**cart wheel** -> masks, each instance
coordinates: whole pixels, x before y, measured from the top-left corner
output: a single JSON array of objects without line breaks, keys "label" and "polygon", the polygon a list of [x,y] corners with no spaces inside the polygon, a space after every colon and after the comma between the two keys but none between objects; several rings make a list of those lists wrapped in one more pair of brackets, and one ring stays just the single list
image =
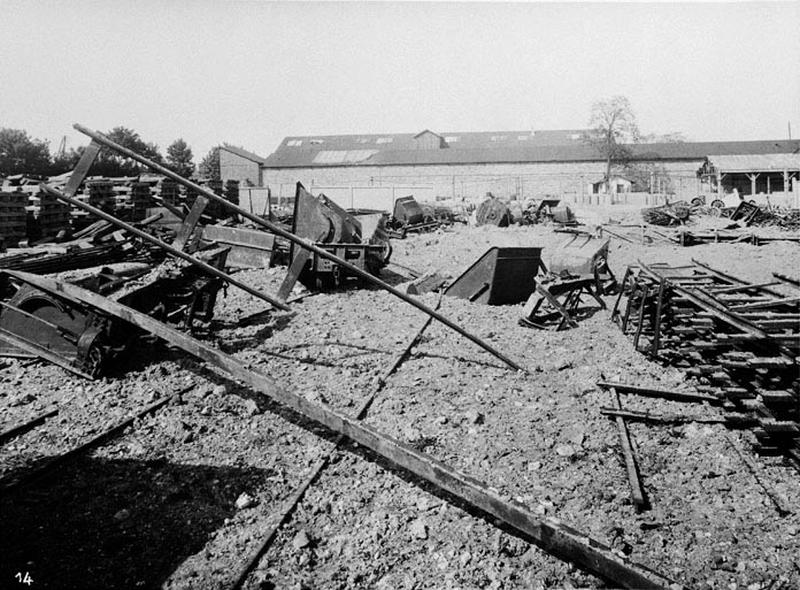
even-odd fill
[{"label": "cart wheel", "polygon": [[716,199],[712,201],[711,206],[712,207],[716,208],[721,209],[724,207],[724,203],[722,200]]},{"label": "cart wheel", "polygon": [[702,199],[695,197],[697,198],[695,198],[691,200],[691,204],[694,206],[701,206],[705,203],[704,202]]}]

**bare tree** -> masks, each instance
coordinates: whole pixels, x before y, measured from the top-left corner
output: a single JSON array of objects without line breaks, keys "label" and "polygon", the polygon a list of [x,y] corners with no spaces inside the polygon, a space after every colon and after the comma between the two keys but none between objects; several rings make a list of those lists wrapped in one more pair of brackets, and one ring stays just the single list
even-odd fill
[{"label": "bare tree", "polygon": [[627,144],[637,142],[639,138],[639,131],[635,116],[627,98],[623,96],[616,96],[595,102],[592,107],[589,125],[592,129],[585,137],[585,141],[594,146],[601,152],[606,162],[606,170],[604,181],[607,192],[611,175],[611,171],[613,163],[623,163],[628,160],[631,154]]}]

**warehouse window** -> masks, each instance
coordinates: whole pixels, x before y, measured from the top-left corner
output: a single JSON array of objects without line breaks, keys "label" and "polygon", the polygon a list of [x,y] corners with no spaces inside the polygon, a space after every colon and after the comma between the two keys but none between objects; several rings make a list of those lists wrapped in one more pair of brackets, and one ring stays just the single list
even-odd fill
[{"label": "warehouse window", "polygon": [[302,145],[302,140],[294,139],[295,140],[291,140],[287,141],[287,146],[292,147],[298,147]]},{"label": "warehouse window", "polygon": [[312,145],[320,145],[324,143],[324,140],[320,139],[311,139],[309,143]]},{"label": "warehouse window", "polygon": [[390,137],[381,137],[376,140],[377,145],[378,144],[391,143],[394,139]]},{"label": "warehouse window", "polygon": [[504,135],[499,135],[497,136],[493,136],[491,137],[491,141],[495,142],[504,140],[508,137]]},{"label": "warehouse window", "polygon": [[570,135],[570,139],[575,140],[577,140],[581,138],[581,134],[577,133],[574,133]]},{"label": "warehouse window", "polygon": [[521,141],[526,141],[530,138],[529,137],[528,135],[520,135],[519,137],[518,135],[518,140]]},{"label": "warehouse window", "polygon": [[460,138],[459,136],[447,136],[446,135],[445,140],[447,143],[452,143],[457,142],[461,139]]},{"label": "warehouse window", "polygon": [[369,138],[360,138],[356,140],[358,141],[357,142],[362,144],[371,142]]}]

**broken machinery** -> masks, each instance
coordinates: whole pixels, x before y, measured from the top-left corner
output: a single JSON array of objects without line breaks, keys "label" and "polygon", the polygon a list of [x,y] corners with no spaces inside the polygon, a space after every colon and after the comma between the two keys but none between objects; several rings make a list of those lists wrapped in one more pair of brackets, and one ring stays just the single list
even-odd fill
[{"label": "broken machinery", "polygon": [[[0,272],[0,356],[41,357],[86,378],[97,378],[110,361],[128,348],[138,333],[116,319],[70,298],[62,293],[43,291],[26,279],[28,273],[6,270]],[[108,268],[89,275],[75,283],[179,328],[191,330],[196,322],[211,322],[217,294],[223,283],[192,266],[170,262],[150,270],[148,266],[130,273],[115,273]],[[218,267],[224,267],[227,249],[215,249],[202,254],[208,262]]]},{"label": "broken machinery", "polygon": [[[299,238],[310,241],[318,247],[370,274],[377,275],[388,262],[391,255],[391,247],[382,223],[371,224],[372,233],[368,235],[362,233],[362,224],[356,216],[350,214],[324,195],[314,197],[298,182],[296,191],[292,233]],[[335,262],[316,253],[292,243],[290,251],[290,265],[283,283],[278,291],[278,298],[284,302],[298,280],[308,288],[319,290],[339,286],[349,280],[360,278]]]},{"label": "broken machinery", "polygon": [[603,310],[606,306],[601,296],[612,292],[616,287],[616,280],[607,262],[609,241],[596,238],[582,232],[570,232],[571,236],[558,247],[552,249],[541,274],[535,280],[535,293],[531,294],[525,305],[519,325],[543,329],[550,327],[560,330],[566,327],[576,327],[578,314],[587,311],[581,307],[583,295],[588,295],[596,301]]}]

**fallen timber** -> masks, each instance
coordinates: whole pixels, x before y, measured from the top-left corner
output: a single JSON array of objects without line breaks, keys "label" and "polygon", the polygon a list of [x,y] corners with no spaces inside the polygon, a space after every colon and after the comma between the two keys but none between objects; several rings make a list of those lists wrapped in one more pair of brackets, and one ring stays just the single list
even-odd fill
[{"label": "fallen timber", "polygon": [[393,287],[370,273],[316,245],[312,241],[303,239],[274,223],[256,215],[216,194],[212,191],[188,180],[168,169],[112,141],[101,133],[89,129],[76,123],[73,128],[89,137],[94,141],[130,158],[175,181],[198,194],[215,202],[279,236],[346,269],[357,276],[387,291],[465,337],[509,366],[516,370],[527,372],[523,367],[497,350],[486,342],[470,333],[439,313],[431,309],[419,301]]},{"label": "fallen timber", "polygon": [[622,557],[608,547],[555,519],[538,517],[519,504],[503,498],[476,480],[451,468],[445,464],[335,410],[308,401],[304,398],[281,387],[270,377],[247,368],[242,362],[146,315],[80,287],[25,273],[4,271],[8,274],[58,296],[62,293],[132,324],[207,363],[226,377],[240,382],[303,416],[324,426],[373,451],[396,467],[410,472],[483,513],[493,516],[522,536],[558,558],[572,562],[587,571],[625,588],[674,588],[680,586],[657,572]]},{"label": "fallen timber", "polygon": [[690,267],[672,267],[662,264],[639,264],[627,270],[623,291],[628,297],[624,306],[618,300],[613,316],[625,333],[633,334],[635,348],[662,362],[684,368],[687,374],[698,379],[697,390],[718,397],[725,409],[753,415],[758,422],[752,431],[757,441],[756,448],[760,453],[781,455],[800,469],[800,375],[797,368],[800,361],[800,302],[774,289],[770,283],[751,284],[695,260]]}]

